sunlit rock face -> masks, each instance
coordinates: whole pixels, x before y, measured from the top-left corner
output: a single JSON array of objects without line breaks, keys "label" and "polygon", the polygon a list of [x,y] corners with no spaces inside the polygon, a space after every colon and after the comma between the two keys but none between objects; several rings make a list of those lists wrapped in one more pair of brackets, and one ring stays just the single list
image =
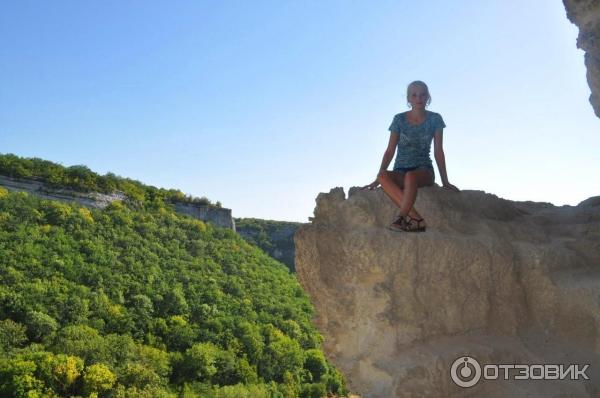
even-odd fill
[{"label": "sunlit rock face", "polygon": [[[366,397],[600,397],[600,197],[591,198],[575,206],[556,207],[548,203],[513,202],[479,191],[451,192],[435,186],[419,190],[416,207],[429,224],[425,233],[394,232],[386,228],[397,214],[397,209],[381,190],[369,191],[352,190],[348,199],[340,187],[318,195],[313,222],[300,227],[295,236],[297,276],[317,309],[316,323],[324,336],[324,348],[329,358],[344,371],[352,390]],[[587,381],[482,380],[471,388],[458,387],[451,379],[450,371],[453,360],[468,354],[483,364],[590,364],[586,371]]]},{"label": "sunlit rock face", "polygon": [[596,115],[600,117],[600,0],[563,0],[566,10],[568,19],[579,28],[579,34],[577,40],[577,47],[585,51],[585,63],[587,70],[587,80],[591,90],[590,101],[594,109]]}]

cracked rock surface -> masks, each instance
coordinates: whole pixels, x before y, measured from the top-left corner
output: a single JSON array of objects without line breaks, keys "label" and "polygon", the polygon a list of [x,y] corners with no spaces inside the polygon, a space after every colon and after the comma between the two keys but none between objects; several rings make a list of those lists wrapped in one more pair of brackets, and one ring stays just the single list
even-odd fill
[{"label": "cracked rock surface", "polygon": [[[318,195],[313,222],[300,227],[295,236],[297,276],[316,307],[316,324],[324,336],[324,348],[329,358],[345,373],[351,389],[365,397],[499,397],[514,396],[543,397],[600,397],[600,197],[593,197],[575,206],[557,207],[548,203],[508,201],[481,191],[453,192],[434,186],[419,190],[416,207],[428,223],[427,231],[423,233],[396,232],[386,229],[397,214],[397,209],[381,190],[367,191],[352,189],[347,200],[341,187]],[[571,381],[483,380],[469,388],[458,387],[449,377],[453,360],[467,354],[483,364],[591,364],[586,373],[590,380]]]}]

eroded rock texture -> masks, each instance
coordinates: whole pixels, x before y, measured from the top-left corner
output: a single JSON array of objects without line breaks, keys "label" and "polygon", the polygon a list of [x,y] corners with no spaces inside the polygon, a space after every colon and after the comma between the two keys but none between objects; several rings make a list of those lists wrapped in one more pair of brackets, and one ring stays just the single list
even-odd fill
[{"label": "eroded rock texture", "polygon": [[[341,187],[318,195],[313,223],[302,225],[296,234],[296,269],[299,280],[311,297],[317,311],[316,323],[325,338],[324,347],[329,358],[345,372],[351,388],[365,397],[600,397],[600,197],[591,198],[577,206],[556,207],[548,203],[513,202],[479,191],[450,192],[436,186],[420,189],[416,206],[430,225],[425,233],[394,232],[386,228],[398,211],[381,190],[369,191],[352,190],[347,200]],[[465,354],[483,363],[591,364],[587,371],[590,381],[567,381],[483,380],[468,390],[455,385],[450,378],[450,366],[455,359]]]},{"label": "eroded rock texture", "polygon": [[587,70],[587,80],[591,90],[590,101],[594,109],[596,115],[600,118],[600,0],[563,0],[566,10],[568,19],[579,28],[579,33],[577,41],[577,47],[585,51],[585,63]]}]

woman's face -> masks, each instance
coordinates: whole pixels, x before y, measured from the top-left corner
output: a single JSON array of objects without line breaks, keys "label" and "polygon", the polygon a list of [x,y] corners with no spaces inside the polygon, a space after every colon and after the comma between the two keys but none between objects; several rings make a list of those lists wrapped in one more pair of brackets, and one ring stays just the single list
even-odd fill
[{"label": "woman's face", "polygon": [[410,87],[409,92],[408,101],[413,109],[424,109],[427,103],[429,96],[425,88],[417,85]]}]

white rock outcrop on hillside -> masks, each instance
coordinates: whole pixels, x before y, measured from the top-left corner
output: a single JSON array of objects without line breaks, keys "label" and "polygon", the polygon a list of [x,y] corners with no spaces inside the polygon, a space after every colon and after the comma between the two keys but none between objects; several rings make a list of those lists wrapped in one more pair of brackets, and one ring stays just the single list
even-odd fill
[{"label": "white rock outcrop on hillside", "polygon": [[71,189],[58,187],[50,187],[43,182],[32,179],[18,179],[0,175],[0,186],[1,186],[11,191],[26,192],[33,194],[43,199],[60,201],[69,203],[73,202],[86,207],[104,209],[112,202],[119,200],[121,201],[126,199],[126,195],[122,192],[118,192],[111,194],[104,194],[97,192],[79,192]]},{"label": "white rock outcrop on hillside", "polygon": [[[0,175],[0,186],[12,191],[27,192],[43,199],[60,201],[70,203],[74,203],[91,208],[105,209],[113,201],[123,201],[127,200],[126,194],[120,191],[109,194],[105,194],[97,192],[81,192],[71,189],[63,187],[52,187],[39,180],[31,179],[14,178]],[[216,226],[233,229],[235,232],[235,223],[231,213],[231,209],[220,208],[192,203],[174,203],[175,211],[181,214],[185,214],[201,220],[211,222]]]},{"label": "white rock outcrop on hillside", "polygon": [[[452,192],[435,186],[419,190],[416,206],[429,224],[426,233],[394,232],[386,228],[397,213],[397,209],[381,190],[370,191],[352,190],[347,200],[341,187],[318,195],[313,223],[302,225],[295,236],[297,276],[314,303],[317,313],[316,323],[325,337],[324,348],[328,356],[345,374],[352,390],[366,397],[600,397],[600,197],[591,198],[575,206],[556,207],[547,203],[513,202],[479,191]],[[483,380],[468,389],[456,386],[449,377],[452,361],[463,355],[472,356],[481,363],[591,364],[586,372],[589,381],[567,381]]]}]

